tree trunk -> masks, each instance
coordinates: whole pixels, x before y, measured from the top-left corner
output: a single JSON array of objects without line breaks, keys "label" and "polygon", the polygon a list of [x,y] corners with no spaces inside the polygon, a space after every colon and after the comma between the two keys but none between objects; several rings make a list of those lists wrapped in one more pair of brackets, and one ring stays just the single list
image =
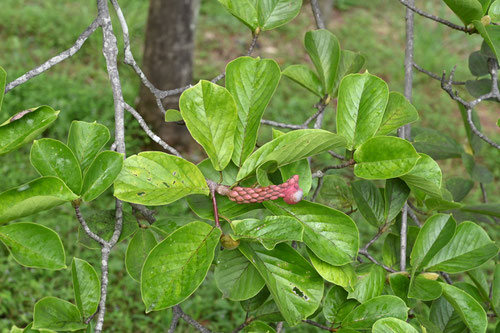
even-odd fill
[{"label": "tree trunk", "polygon": [[[196,17],[199,9],[199,0],[150,0],[143,63],[143,70],[151,82],[158,88],[164,90],[177,88],[192,83],[194,42]],[[199,151],[199,146],[190,136],[185,126],[172,123],[165,123],[163,114],[159,111],[155,98],[145,85],[141,85],[138,106],[138,110],[144,118],[158,135],[168,143],[183,153],[190,155]],[[178,96],[172,96],[166,98],[163,102],[165,109],[178,109]],[[147,147],[162,150],[158,145]]]}]

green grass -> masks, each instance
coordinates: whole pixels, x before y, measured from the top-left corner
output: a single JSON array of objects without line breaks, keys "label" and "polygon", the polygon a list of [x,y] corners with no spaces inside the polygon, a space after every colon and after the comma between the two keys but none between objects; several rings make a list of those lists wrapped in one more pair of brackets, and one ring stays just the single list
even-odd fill
[{"label": "green grass", "polygon": [[[21,110],[45,104],[61,110],[59,118],[43,135],[65,141],[71,120],[98,121],[113,131],[113,103],[101,49],[102,39],[98,30],[76,55],[6,95],[0,118],[0,123]],[[4,0],[0,14],[0,65],[6,69],[10,81],[59,52],[69,47],[91,21],[96,11],[94,3],[66,2],[51,0]],[[338,7],[328,19],[329,28],[339,39],[343,48],[363,53],[367,56],[366,70],[387,80],[391,90],[403,92],[404,24],[404,8],[392,0],[370,2],[354,0],[337,0]],[[55,272],[22,267],[15,262],[4,247],[0,245],[0,333],[8,332],[12,323],[22,327],[31,321],[33,305],[38,299],[50,295],[73,300],[70,269]],[[246,52],[251,35],[245,26],[224,11],[216,0],[203,0],[200,12],[195,55],[195,80],[213,77],[223,71],[227,62]],[[172,316],[170,311],[155,312],[145,315],[138,285],[126,273],[124,262],[126,244],[122,243],[113,251],[110,262],[110,289],[105,327],[107,332],[165,332]],[[450,30],[416,16],[415,60],[423,67],[438,74],[457,65],[457,80],[471,78],[467,68],[468,52],[480,48],[480,38]],[[429,126],[453,137],[461,144],[466,143],[458,108],[440,88],[439,82],[415,72],[413,101],[421,116],[415,126]],[[292,64],[310,63],[302,44],[305,31],[315,28],[309,7],[305,5],[299,16],[290,24],[262,34],[254,55],[275,59],[282,69]],[[207,281],[183,306],[186,312],[215,331],[228,332],[244,319],[244,313],[238,304],[224,299],[215,287],[213,276],[209,274]],[[264,118],[299,124],[315,112],[314,105],[318,100],[305,90],[283,77]],[[70,206],[65,205],[27,219],[53,228],[61,235],[67,254],[68,266],[74,256],[87,260],[99,269],[99,252],[87,249],[77,243],[77,223]],[[36,173],[29,163],[29,145],[0,158],[0,191],[26,182],[36,177]],[[148,0],[122,0],[121,5],[128,20],[133,51],[137,61],[141,60]],[[158,209],[160,217],[173,219],[181,225],[196,219],[183,201]],[[133,104],[139,90],[139,81],[131,69],[123,63],[119,65],[125,100]],[[500,133],[494,125],[498,117],[498,103],[479,108],[483,126],[491,137],[500,142]],[[127,154],[137,153],[146,139],[131,116],[127,118]],[[500,153],[486,146],[480,158],[494,173],[498,182]],[[439,0],[425,2],[423,9],[455,21],[452,14]],[[446,177],[466,174],[459,160],[440,162]],[[325,119],[326,129],[335,129],[334,108],[329,106]],[[499,201],[500,191],[494,184],[487,184],[491,201]],[[105,199],[92,204],[89,208],[104,209],[111,201],[109,191]],[[270,138],[270,127],[264,126],[261,131],[260,144]],[[302,326],[289,332],[316,332],[315,328]],[[373,227],[363,224],[363,238],[373,231]],[[479,198],[479,191],[476,187],[469,200]],[[183,324],[181,332],[192,332],[191,328]],[[119,25],[115,24],[115,31],[120,34]],[[322,157],[320,161],[327,162],[329,157]]]}]

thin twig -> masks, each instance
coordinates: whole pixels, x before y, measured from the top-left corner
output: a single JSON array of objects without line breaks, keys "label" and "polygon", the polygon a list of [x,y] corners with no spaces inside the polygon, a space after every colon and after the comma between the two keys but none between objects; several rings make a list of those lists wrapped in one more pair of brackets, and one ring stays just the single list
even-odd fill
[{"label": "thin twig", "polygon": [[146,122],[139,113],[139,112],[129,105],[130,104],[125,103],[124,105],[126,110],[134,116],[134,117],[138,122],[141,127],[152,140],[158,144],[164,149],[168,151],[172,154],[182,158],[182,156],[176,149],[169,145],[157,135],[150,129]]},{"label": "thin twig", "polygon": [[399,0],[401,4],[402,4],[414,12],[422,16],[435,21],[439,23],[443,24],[453,29],[465,32],[470,32],[466,27],[460,26],[453,23],[447,20],[443,19],[431,14],[425,12],[415,7],[411,4],[408,2],[403,0]]},{"label": "thin twig", "polygon": [[68,58],[72,56],[82,47],[85,42],[99,26],[96,18],[82,33],[77,39],[75,43],[68,49],[53,57],[42,64],[29,71],[13,81],[7,84],[5,88],[5,93],[7,93],[14,88],[39,75],[57,64]]},{"label": "thin twig", "polygon": [[154,216],[156,213],[156,211],[151,210],[142,205],[133,203],[129,203],[132,207],[134,209],[139,212],[142,216],[142,217],[148,221],[148,223],[152,225],[155,221],[156,223],[156,217]]},{"label": "thin twig", "polygon": [[210,330],[206,328],[191,317],[185,313],[184,313],[180,307],[181,306],[177,306],[179,312],[182,319],[202,333],[211,333],[211,331]]},{"label": "thin twig", "polygon": [[408,210],[408,206],[406,202],[403,207],[401,219],[400,245],[400,270],[405,272],[406,268],[406,262],[407,242],[407,232],[408,228],[407,224]]},{"label": "thin twig", "polygon": [[337,330],[336,328],[332,328],[319,323],[308,319],[304,320],[303,321],[303,322],[308,324],[322,329],[325,330],[332,332],[336,332]]},{"label": "thin twig", "polygon": [[73,205],[77,219],[80,223],[85,233],[91,238],[97,242],[101,245],[103,245],[107,243],[107,241],[102,238],[98,235],[93,232],[88,225],[85,220],[80,210],[80,206],[77,204],[73,204]]},{"label": "thin twig", "polygon": [[339,154],[338,154],[331,150],[328,150],[328,153],[332,156],[336,158],[341,160],[345,160],[345,157]]},{"label": "thin twig", "polygon": [[172,321],[168,331],[168,333],[174,333],[178,325],[179,321],[179,320],[181,317],[180,307],[177,305],[172,308]]},{"label": "thin twig", "polygon": [[387,271],[392,273],[396,272],[395,270],[379,262],[368,253],[369,252],[362,249],[360,251],[359,249],[359,254],[363,255],[364,256],[371,261],[377,265],[381,266],[382,267]]},{"label": "thin twig", "polygon": [[320,191],[324,181],[323,177],[318,177],[318,182],[317,187],[316,187],[312,197],[311,200],[313,203],[316,200],[318,195]]},{"label": "thin twig", "polygon": [[413,210],[409,206],[408,209],[409,207],[408,211],[408,215],[410,215],[410,216],[415,223],[420,227],[422,227],[422,223],[421,222],[416,215]]},{"label": "thin twig", "polygon": [[448,274],[444,272],[440,272],[441,275],[447,283],[451,285],[452,283],[453,285],[453,282]]},{"label": "thin twig", "polygon": [[297,125],[282,123],[270,120],[261,119],[261,124],[273,126],[282,128],[297,129],[304,129],[303,125]]},{"label": "thin twig", "polygon": [[281,333],[281,332],[283,328],[284,323],[285,322],[281,321],[277,323],[276,328],[276,333]]},{"label": "thin twig", "polygon": [[389,225],[389,223],[385,223],[379,230],[375,236],[366,244],[362,250],[366,252],[371,245],[380,238],[381,235],[386,232]]},{"label": "thin twig", "polygon": [[488,203],[488,199],[487,194],[485,187],[483,183],[478,183],[480,184],[480,188],[482,193],[482,199],[484,203]]},{"label": "thin twig", "polygon": [[407,203],[412,210],[417,213],[421,215],[427,215],[427,213],[421,210],[414,205],[411,201],[407,201]]},{"label": "thin twig", "polygon": [[247,317],[244,322],[234,329],[231,333],[237,333],[244,329],[246,327],[253,321],[256,319],[253,317],[248,317],[248,313],[247,312]]},{"label": "thin twig", "polygon": [[[441,81],[441,77],[438,75],[423,68],[417,64],[415,63],[413,63],[413,67],[419,71],[425,74],[426,74],[432,78],[437,79],[435,80]],[[465,85],[465,81],[452,81],[452,84],[455,85]]]}]

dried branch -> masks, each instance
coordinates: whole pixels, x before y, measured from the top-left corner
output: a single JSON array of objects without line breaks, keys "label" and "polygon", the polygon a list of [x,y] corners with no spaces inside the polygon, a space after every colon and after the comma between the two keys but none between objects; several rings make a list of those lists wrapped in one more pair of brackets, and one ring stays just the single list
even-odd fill
[{"label": "dried branch", "polygon": [[[435,80],[441,81],[441,77],[438,75],[423,68],[417,64],[415,63],[413,63],[413,67],[419,71],[425,74],[426,74],[432,78],[437,79]],[[465,81],[452,81],[452,84],[455,85],[465,85]]]},{"label": "dried branch", "polygon": [[139,112],[129,105],[130,104],[125,103],[124,105],[126,110],[134,116],[134,117],[138,122],[141,127],[152,140],[158,144],[164,149],[168,151],[172,154],[182,158],[182,156],[176,149],[169,145],[157,135],[150,129],[146,122],[139,113]]},{"label": "dried branch", "polygon": [[417,8],[413,5],[411,0],[407,1],[403,0],[399,0],[401,4],[405,6],[410,10],[422,16],[437,22],[445,25],[453,29],[465,32],[470,32],[470,30],[465,27],[457,25],[447,20],[440,18],[439,17],[425,12]]},{"label": "dried branch", "polygon": [[5,93],[7,93],[14,88],[39,75],[57,64],[68,58],[72,56],[82,47],[85,42],[96,30],[99,26],[96,18],[83,32],[77,39],[75,43],[68,49],[53,57],[42,64],[29,71],[13,81],[7,84],[5,88]]}]

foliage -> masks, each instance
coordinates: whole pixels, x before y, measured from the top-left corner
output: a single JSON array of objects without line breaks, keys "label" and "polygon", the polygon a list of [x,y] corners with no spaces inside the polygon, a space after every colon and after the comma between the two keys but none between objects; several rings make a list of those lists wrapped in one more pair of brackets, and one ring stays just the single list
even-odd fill
[{"label": "foliage", "polygon": [[[105,125],[76,121],[70,126],[67,143],[47,138],[33,141],[29,160],[41,177],[0,194],[0,238],[16,261],[25,266],[55,270],[66,269],[66,255],[57,231],[20,219],[64,204],[73,206],[85,234],[108,250],[103,243],[127,241],[125,264],[128,274],[139,284],[145,312],[163,311],[174,306],[174,316],[181,303],[198,291],[213,267],[215,283],[226,298],[240,302],[247,315],[245,331],[272,332],[277,321],[291,327],[314,320],[340,332],[357,332],[361,330],[411,332],[443,330],[452,324],[475,333],[487,331],[488,315],[498,321],[500,272],[498,263],[492,278],[486,276],[485,264],[492,267],[499,248],[479,223],[494,220],[500,215],[497,203],[467,205],[462,203],[472,186],[445,182],[437,159],[462,158],[473,182],[489,181],[475,158],[482,148],[464,120],[470,149],[446,156],[444,147],[428,147],[435,142],[431,134],[422,134],[415,142],[392,136],[398,128],[419,119],[416,109],[402,94],[391,92],[383,79],[367,72],[358,74],[365,60],[362,56],[341,48],[338,39],[326,29],[306,32],[304,46],[316,71],[303,64],[291,65],[282,71],[274,60],[243,57],[228,63],[226,87],[204,80],[181,93],[179,113],[194,139],[202,145],[209,159],[197,165],[177,156],[159,152],[145,152],[126,157],[111,150],[101,151],[111,136]],[[73,257],[71,267],[75,304],[49,295],[35,302],[31,330],[90,332],[102,293],[97,272],[89,262]],[[285,133],[274,132],[274,138],[256,149],[261,118],[279,83],[282,74],[320,99],[317,106],[320,113],[337,98],[336,126],[326,129],[304,128]],[[110,194],[106,192],[114,183],[113,196],[122,201],[145,206],[173,205],[186,196],[197,221],[151,221],[145,214],[123,215],[123,232],[115,235],[112,223],[119,220],[118,213],[93,212],[99,216],[84,222],[78,207]],[[285,1],[220,0],[221,4],[256,36],[293,20],[303,4],[298,0],[289,7]],[[315,203],[317,193],[307,195],[299,204],[289,205],[276,196],[261,204],[237,204],[225,196],[248,184],[258,198],[260,186],[274,186],[287,180],[293,169],[303,179],[318,178],[315,187],[325,205]],[[44,105],[13,117],[0,126],[0,154],[6,154],[30,142],[57,118],[58,112]],[[485,75],[483,61],[498,62],[497,29],[481,20],[488,10],[489,1],[449,1],[444,1],[465,24],[472,24],[485,41],[480,57],[476,54],[470,72]],[[312,174],[308,158],[331,152],[344,161]],[[408,231],[405,227],[407,199],[428,217],[422,225],[413,217]],[[368,248],[388,230],[383,247],[383,264],[368,254]],[[359,229],[367,223],[377,227],[379,232],[366,246],[361,246]],[[326,176],[327,170],[345,168],[349,175],[349,182]],[[450,283],[450,275],[466,272],[473,284],[461,282]],[[319,192],[328,180],[336,190]],[[438,133],[445,142],[453,142],[444,133]],[[361,256],[372,262],[359,263]],[[5,81],[0,70],[0,84]]]}]

